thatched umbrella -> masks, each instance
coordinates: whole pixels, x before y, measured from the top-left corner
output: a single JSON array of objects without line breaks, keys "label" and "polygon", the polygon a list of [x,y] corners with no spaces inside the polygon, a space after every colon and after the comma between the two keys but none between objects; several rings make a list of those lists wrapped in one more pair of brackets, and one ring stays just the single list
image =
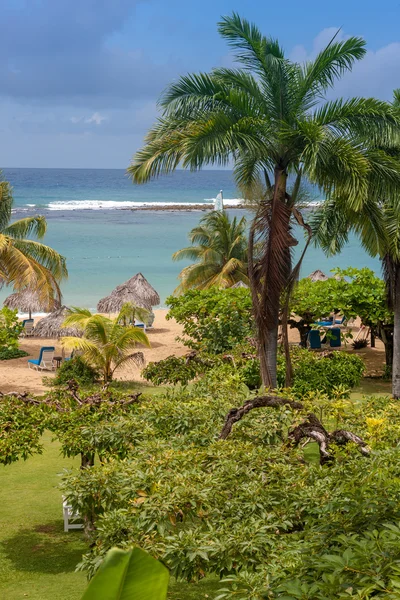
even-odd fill
[{"label": "thatched umbrella", "polygon": [[31,319],[32,312],[48,312],[60,307],[60,303],[55,299],[51,299],[47,298],[44,302],[40,297],[37,291],[27,288],[19,292],[14,293],[7,297],[3,304],[10,309],[17,309],[23,312],[27,312],[29,315],[29,319]]},{"label": "thatched umbrella", "polygon": [[250,287],[242,281],[239,281],[232,286],[231,285],[231,289],[244,288],[248,289]]},{"label": "thatched umbrella", "polygon": [[156,291],[142,274],[140,272],[124,283],[118,286],[112,291],[110,295],[100,300],[97,306],[97,311],[104,313],[112,313],[119,312],[125,303],[130,302],[137,306],[151,311],[152,307],[160,303],[160,297]]},{"label": "thatched umbrella", "polygon": [[76,327],[63,328],[62,325],[68,314],[69,309],[65,306],[61,306],[60,308],[54,311],[44,318],[39,321],[35,328],[35,336],[45,338],[57,338],[67,336],[82,337],[83,331]]},{"label": "thatched umbrella", "polygon": [[307,278],[314,282],[319,281],[324,281],[328,280],[328,278],[321,270],[317,270],[313,272],[307,277]]}]

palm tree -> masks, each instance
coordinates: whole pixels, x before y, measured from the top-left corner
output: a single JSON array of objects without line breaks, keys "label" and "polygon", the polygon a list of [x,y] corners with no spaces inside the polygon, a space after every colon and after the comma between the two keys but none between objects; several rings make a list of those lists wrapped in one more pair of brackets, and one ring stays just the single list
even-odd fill
[{"label": "palm tree", "polygon": [[[375,99],[354,98],[347,100],[324,101],[327,92],[341,76],[365,55],[365,41],[352,37],[344,41],[333,40],[313,60],[302,65],[289,60],[276,40],[263,36],[259,29],[234,13],[219,23],[219,32],[234,50],[236,59],[242,68],[218,68],[209,73],[186,75],[168,88],[160,100],[162,116],[148,134],[144,148],[137,152],[128,171],[136,183],[143,183],[158,175],[172,171],[179,165],[195,170],[209,164],[228,165],[233,161],[235,179],[247,197],[264,182],[265,188],[251,231],[249,249],[249,275],[258,334],[262,380],[267,387],[275,387],[278,329],[280,304],[294,277],[291,261],[291,251],[296,242],[291,233],[293,219],[305,224],[296,205],[296,194],[288,194],[288,176],[295,176],[297,186],[303,176],[319,187],[326,197],[342,198],[355,210],[361,209],[371,196],[379,197],[379,188],[368,187],[368,178],[372,173],[394,188],[400,180],[397,164],[377,146],[389,146],[399,130],[399,118],[388,104]],[[254,241],[261,243],[262,250],[253,255]]]},{"label": "palm tree", "polygon": [[248,246],[246,234],[246,220],[244,216],[238,221],[235,216],[231,221],[226,212],[213,211],[201,219],[199,225],[190,231],[189,238],[192,245],[173,253],[173,260],[189,259],[196,262],[184,268],[179,275],[181,282],[176,291],[183,292],[192,288],[207,289],[213,286],[224,288],[230,287],[239,281],[248,284],[247,266]]},{"label": "palm tree", "polygon": [[143,366],[144,362],[143,352],[132,352],[138,343],[151,347],[146,334],[137,327],[122,325],[126,320],[130,320],[132,315],[132,307],[128,302],[122,308],[119,314],[113,320],[99,314],[92,314],[89,310],[81,308],[73,308],[65,320],[63,326],[77,326],[83,330],[83,337],[62,337],[62,343],[65,348],[79,351],[87,362],[102,373],[104,383],[111,381],[116,370],[127,363]]},{"label": "palm tree", "polygon": [[11,223],[13,199],[11,185],[3,179],[0,171],[0,282],[7,285],[11,285],[18,291],[27,288],[35,290],[43,301],[54,299],[61,300],[61,293],[59,287],[59,281],[68,276],[65,258],[51,248],[38,241],[26,238],[33,235],[39,240],[43,239],[47,228],[46,218],[42,216],[27,217]]},{"label": "palm tree", "polygon": [[[400,398],[400,212],[399,208],[400,194],[400,187],[394,191],[390,185],[387,190],[384,181],[372,183],[372,186],[380,185],[380,197],[373,196],[364,203],[363,210],[354,211],[339,199],[333,198],[314,214],[312,221],[312,226],[316,242],[330,255],[340,252],[343,246],[348,240],[349,233],[353,230],[359,237],[364,247],[370,255],[380,257],[387,290],[388,306],[394,313],[392,371],[392,391],[394,398]],[[382,148],[394,160],[398,160],[398,167],[400,171],[400,139],[397,146]],[[400,89],[394,91],[393,108],[400,115]]]}]

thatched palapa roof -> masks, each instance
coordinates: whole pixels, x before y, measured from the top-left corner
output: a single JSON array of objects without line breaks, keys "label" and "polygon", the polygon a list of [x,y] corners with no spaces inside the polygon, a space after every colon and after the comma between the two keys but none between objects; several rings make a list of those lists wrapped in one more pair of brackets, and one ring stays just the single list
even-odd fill
[{"label": "thatched palapa roof", "polygon": [[39,321],[35,328],[35,336],[45,338],[57,338],[67,336],[82,337],[83,333],[81,329],[74,327],[62,328],[63,323],[68,314],[69,309],[65,306],[61,306],[60,308],[54,311],[44,318]]},{"label": "thatched palapa roof", "polygon": [[307,277],[307,278],[314,282],[319,281],[324,281],[328,280],[328,278],[321,270],[317,270],[313,272]]},{"label": "thatched palapa roof", "polygon": [[140,272],[124,283],[118,286],[112,291],[110,295],[100,300],[97,306],[98,312],[109,313],[119,312],[125,303],[130,302],[140,307],[151,311],[151,307],[160,303],[160,297],[156,291],[142,274]]},{"label": "thatched palapa roof", "polygon": [[54,298],[45,300],[43,301],[40,297],[37,291],[27,288],[23,290],[12,294],[6,298],[3,305],[11,309],[18,309],[19,311],[26,312],[30,314],[34,312],[49,312],[60,307],[60,303]]},{"label": "thatched palapa roof", "polygon": [[242,281],[239,281],[232,286],[231,285],[231,289],[244,288],[248,289],[250,287]]}]

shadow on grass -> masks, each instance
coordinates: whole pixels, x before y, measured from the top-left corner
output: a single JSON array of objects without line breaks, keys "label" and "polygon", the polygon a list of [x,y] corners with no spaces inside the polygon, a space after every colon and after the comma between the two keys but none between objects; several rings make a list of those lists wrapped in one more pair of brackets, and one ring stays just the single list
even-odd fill
[{"label": "shadow on grass", "polygon": [[15,569],[20,571],[57,574],[75,571],[76,566],[81,559],[82,555],[87,549],[82,538],[82,533],[77,530],[64,533],[62,529],[62,522],[59,520],[35,526],[31,529],[24,529],[12,536],[3,540],[1,544],[5,558],[12,562]]}]

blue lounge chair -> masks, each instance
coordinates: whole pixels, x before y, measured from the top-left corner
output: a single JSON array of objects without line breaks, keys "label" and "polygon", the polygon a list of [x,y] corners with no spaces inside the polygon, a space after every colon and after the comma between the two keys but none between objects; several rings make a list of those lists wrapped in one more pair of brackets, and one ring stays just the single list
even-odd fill
[{"label": "blue lounge chair", "polygon": [[346,316],[343,315],[341,319],[337,320],[335,320],[335,324],[338,325],[344,325],[346,321],[347,321]]},{"label": "blue lounge chair", "polygon": [[34,368],[37,370],[41,369],[42,370],[54,370],[53,358],[54,358],[55,347],[43,347],[40,349],[39,358],[37,359],[28,359],[28,368]]},{"label": "blue lounge chair", "polygon": [[329,343],[330,347],[334,348],[337,347],[341,347],[341,333],[340,328],[332,328],[330,331],[330,336]]},{"label": "blue lounge chair", "polygon": [[64,359],[64,363],[66,361],[68,361],[74,358],[75,351],[73,349],[69,357],[65,357]]},{"label": "blue lounge chair", "polygon": [[335,324],[334,323],[333,317],[328,317],[324,319],[323,319],[320,321],[315,322],[314,325],[321,327],[330,327]]},{"label": "blue lounge chair", "polygon": [[321,339],[319,331],[314,329],[314,330],[309,331],[308,336],[308,345],[310,349],[321,349]]}]

